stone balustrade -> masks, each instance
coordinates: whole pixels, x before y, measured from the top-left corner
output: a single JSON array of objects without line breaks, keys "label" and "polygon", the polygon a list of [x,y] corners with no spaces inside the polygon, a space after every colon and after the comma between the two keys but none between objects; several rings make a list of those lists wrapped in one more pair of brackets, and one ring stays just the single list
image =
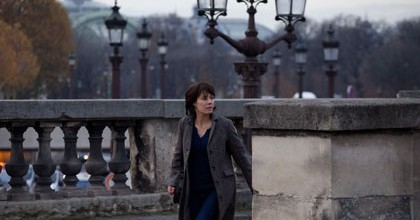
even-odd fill
[{"label": "stone balustrade", "polygon": [[[175,144],[178,120],[185,114],[183,100],[136,100],[26,100],[0,101],[0,128],[6,128],[10,136],[10,158],[4,168],[10,177],[10,189],[0,192],[0,202],[7,206],[8,202],[21,202],[37,200],[44,201],[48,200],[78,198],[92,198],[106,196],[121,196],[129,194],[165,192],[167,186],[171,159],[173,150]],[[216,100],[217,111],[221,114],[233,119],[238,128],[242,129],[243,109],[243,104],[252,100]],[[38,145],[36,158],[32,158],[32,162],[28,162],[24,155],[24,134],[29,128],[33,128],[37,134]],[[84,142],[89,142],[88,153],[88,160],[83,164],[79,159],[77,153],[80,141],[79,136],[81,128],[87,130],[88,138]],[[51,176],[58,168],[64,175],[65,187],[58,191],[51,189]],[[109,161],[104,159],[103,134],[105,128],[109,128],[112,132],[112,143],[110,147],[111,157]],[[35,189],[31,192],[26,185],[25,176],[30,165],[37,176],[36,180]],[[52,131],[58,127],[63,134],[63,140],[64,146],[55,147],[53,155],[51,148],[51,143],[56,136],[51,135]],[[77,188],[79,180],[77,176],[83,168],[90,175],[89,180],[90,186],[86,188]],[[110,189],[104,183],[106,177],[112,177],[113,185]],[[128,173],[131,180],[131,189],[126,183]],[[129,145],[127,150],[125,142],[127,137]],[[0,146],[3,150],[7,150],[7,146]],[[1,143],[7,142],[3,139]]]},{"label": "stone balustrade", "polygon": [[[420,101],[418,93],[404,92],[396,99],[323,99],[305,100],[287,99],[265,100],[216,100],[217,111],[233,120],[241,133],[250,134],[244,130],[252,129],[253,184],[254,189],[252,219],[418,219],[420,215],[420,172],[419,156],[420,152]],[[140,209],[161,210],[169,206],[170,197],[163,197],[167,182],[178,120],[184,113],[184,103],[180,100],[39,100],[33,101],[0,101],[0,127],[6,128],[10,134],[11,154],[9,162],[5,165],[10,177],[11,190],[0,192],[0,209],[5,217],[28,212],[33,209],[41,209],[41,204],[51,208],[43,217],[59,213],[65,216],[85,212],[94,213],[101,209],[104,215],[127,213],[138,213]],[[32,165],[39,178],[34,192],[28,192],[22,179],[29,166],[24,157],[24,132],[32,127],[38,134],[38,154]],[[52,129],[58,127],[62,130],[64,139],[63,158],[59,163],[51,152]],[[88,131],[89,159],[83,166],[77,158],[76,152],[79,148],[79,132],[83,127]],[[49,176],[58,164],[65,175],[66,188],[57,192],[51,190]],[[102,133],[106,126],[112,130],[112,158],[108,161],[104,160]],[[74,186],[78,181],[76,174],[84,167],[90,175],[91,187],[84,190]],[[109,189],[102,185],[107,172],[112,172],[115,184]],[[125,183],[127,170],[130,174],[131,190]],[[129,156],[127,156],[125,141],[129,138]],[[39,210],[31,211],[42,217]],[[138,195],[147,195],[142,201]]]}]

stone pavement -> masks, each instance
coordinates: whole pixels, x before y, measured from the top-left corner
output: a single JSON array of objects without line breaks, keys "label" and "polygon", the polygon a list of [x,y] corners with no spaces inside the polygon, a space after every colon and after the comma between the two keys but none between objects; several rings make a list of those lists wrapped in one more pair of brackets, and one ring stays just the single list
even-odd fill
[{"label": "stone pavement", "polygon": [[[236,205],[235,220],[252,220],[252,195],[249,190],[238,185],[238,188],[236,196]],[[89,218],[92,220],[111,220],[109,219],[116,220],[178,220],[176,211],[164,211],[153,214],[147,215],[148,214],[130,215],[115,216],[103,217],[99,217]],[[238,184],[245,181],[241,178],[238,178]]]},{"label": "stone pavement", "polygon": [[[120,216],[104,217],[100,217],[92,218],[92,220],[111,220],[109,219],[118,220],[178,220],[177,217],[177,213],[164,213],[166,214],[154,215],[147,216],[137,215]],[[236,212],[235,216],[235,220],[251,220],[252,216],[251,211],[239,211],[241,212]]]}]

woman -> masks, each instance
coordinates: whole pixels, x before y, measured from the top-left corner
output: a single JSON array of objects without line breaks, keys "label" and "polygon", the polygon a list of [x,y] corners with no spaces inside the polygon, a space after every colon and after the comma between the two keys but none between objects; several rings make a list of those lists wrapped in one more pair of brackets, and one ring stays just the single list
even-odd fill
[{"label": "woman", "polygon": [[178,128],[178,139],[173,158],[170,180],[170,183],[167,190],[170,195],[174,195],[177,189],[178,181],[184,177],[183,186],[181,191],[179,215],[179,220],[212,219],[229,220],[234,219],[235,200],[236,190],[235,177],[231,158],[233,157],[236,163],[241,169],[248,184],[251,190],[251,160],[249,155],[239,138],[236,130],[231,120],[214,113],[215,107],[214,99],[215,93],[213,86],[206,83],[198,83],[189,87],[185,94],[185,101],[186,115],[180,120]]}]

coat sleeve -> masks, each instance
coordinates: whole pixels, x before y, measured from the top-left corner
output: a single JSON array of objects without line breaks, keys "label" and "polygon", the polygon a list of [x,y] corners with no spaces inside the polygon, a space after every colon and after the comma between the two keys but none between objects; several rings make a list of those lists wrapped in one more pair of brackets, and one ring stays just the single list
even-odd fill
[{"label": "coat sleeve", "polygon": [[228,132],[228,140],[227,145],[228,149],[236,163],[240,168],[246,180],[248,185],[252,192],[252,173],[251,156],[242,143],[238,135],[237,130],[233,124],[233,123],[230,119],[227,128]]},{"label": "coat sleeve", "polygon": [[177,143],[176,143],[174,152],[171,165],[170,179],[169,184],[171,186],[177,186],[179,180],[179,176],[183,168],[184,161],[183,160],[183,133],[184,129],[183,122],[182,118],[179,122],[178,126],[177,135]]}]

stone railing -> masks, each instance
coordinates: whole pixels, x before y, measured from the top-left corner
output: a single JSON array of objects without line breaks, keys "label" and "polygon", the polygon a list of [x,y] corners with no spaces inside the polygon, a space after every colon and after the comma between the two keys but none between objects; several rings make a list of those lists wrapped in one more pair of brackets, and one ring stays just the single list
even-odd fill
[{"label": "stone railing", "polygon": [[398,99],[327,99],[305,100],[277,100],[245,104],[244,126],[252,129],[253,165],[253,186],[256,192],[253,197],[253,220],[297,219],[420,219],[420,193],[420,144],[420,99],[405,97],[417,97],[410,93],[401,93]]},{"label": "stone railing", "polygon": [[[280,99],[274,100],[217,100],[218,112],[232,119],[240,130],[252,129],[253,185],[255,191],[252,210],[253,219],[418,219],[420,215],[420,165],[418,160],[420,153],[420,99],[415,98],[417,93],[403,92],[398,99],[327,99],[305,100]],[[136,213],[137,206],[142,205],[146,208],[156,210],[168,205],[170,199],[152,193],[140,201],[139,192],[164,192],[166,187],[178,120],[184,113],[183,102],[179,100],[75,100],[69,101],[0,101],[0,127],[6,128],[10,134],[11,152],[10,160],[5,167],[12,177],[10,181],[11,189],[6,192],[0,192],[2,217],[25,212],[39,214],[40,204],[44,204],[52,211],[47,214],[62,213],[67,216],[80,212],[96,212],[91,207],[104,210],[104,216],[124,210],[130,213]],[[26,191],[22,178],[29,166],[23,155],[23,132],[29,127],[34,128],[39,135],[38,157],[32,165],[39,178],[34,192]],[[65,176],[66,187],[56,193],[49,188],[49,176],[56,166],[51,155],[50,134],[53,127],[60,127],[64,135],[64,159],[58,163]],[[81,168],[80,162],[75,160],[77,147],[76,134],[80,126],[86,128],[89,134],[89,159],[84,165],[91,176],[91,187],[85,190],[74,188],[75,175]],[[109,162],[104,162],[101,136],[105,125],[113,131],[112,157]],[[116,184],[108,190],[102,183],[108,166]],[[131,190],[123,183],[128,169],[131,174]],[[124,141],[128,129],[130,157],[126,156]],[[13,200],[34,200],[38,201],[17,201]],[[103,202],[102,198],[112,198]],[[126,196],[127,191],[133,195]],[[54,200],[65,197],[69,199]]]},{"label": "stone railing", "polygon": [[[5,146],[0,146],[4,152],[10,151],[10,159],[4,167],[10,177],[10,189],[0,192],[0,201],[19,201],[44,200],[68,198],[89,198],[101,196],[119,196],[129,194],[162,192],[166,189],[178,121],[184,114],[184,102],[180,100],[34,100],[8,101],[0,101],[0,128],[10,134],[10,149]],[[216,100],[217,111],[221,114],[233,119],[238,128],[242,129],[243,105],[251,100]],[[38,143],[37,156],[30,163],[24,155],[24,134],[29,128],[34,129],[38,135]],[[65,187],[58,191],[52,190],[50,186],[52,182],[50,177],[58,167],[63,174]],[[89,157],[84,164],[80,161],[77,154],[80,141],[89,142],[88,153]],[[31,165],[37,177],[34,190],[30,192],[24,178]],[[55,146],[52,154],[51,143],[58,135],[50,136],[54,129],[63,131],[63,144],[60,155],[60,147]],[[82,189],[77,186],[78,180],[77,175],[84,169],[90,176],[89,180],[90,186]],[[112,132],[112,143],[110,149],[103,149],[103,131],[107,126]],[[110,188],[103,184],[106,177],[112,178],[114,185]],[[87,140],[80,140],[80,129],[87,131]],[[104,159],[104,150],[112,154],[109,161]],[[131,180],[131,189],[126,183],[128,173]],[[128,142],[129,154],[126,148]],[[1,143],[8,142],[2,139]],[[127,142],[127,133],[129,137]]]}]

